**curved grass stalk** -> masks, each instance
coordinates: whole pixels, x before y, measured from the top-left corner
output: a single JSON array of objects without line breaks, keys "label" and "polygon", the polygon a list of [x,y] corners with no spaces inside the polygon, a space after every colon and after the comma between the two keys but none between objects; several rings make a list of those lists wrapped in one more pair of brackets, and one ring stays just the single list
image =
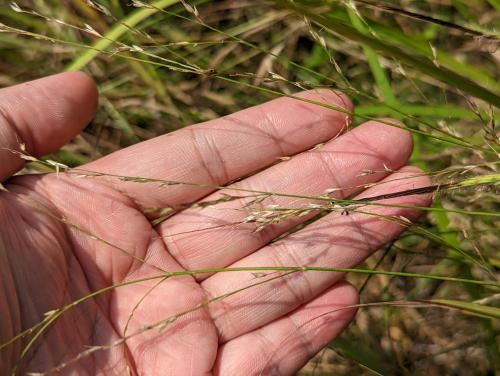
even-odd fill
[{"label": "curved grass stalk", "polygon": [[[492,281],[474,280],[443,276],[401,272],[383,271],[368,269],[304,266],[275,266],[267,267],[262,267],[209,268],[193,270],[170,272],[115,284],[102,288],[74,301],[63,307],[53,311],[41,322],[26,330],[4,343],[0,344],[0,350],[10,345],[29,334],[38,329],[36,333],[28,342],[21,352],[18,363],[12,374],[16,373],[19,366],[19,362],[25,357],[34,344],[49,327],[60,317],[66,312],[84,302],[117,288],[147,281],[183,276],[193,276],[207,274],[233,272],[277,272],[281,271],[290,273],[310,271],[323,272],[358,273],[372,275],[380,275],[413,278],[420,278],[450,282],[466,283],[471,284],[491,287],[496,289],[500,289],[500,283]],[[271,281],[269,279],[232,292],[224,294],[212,299],[208,302],[199,305],[191,309],[180,314],[188,314],[207,305],[214,301],[223,299],[249,288]],[[173,322],[171,317],[142,329],[141,332]],[[127,337],[119,340],[122,343],[132,336],[136,335],[141,333],[133,333]],[[272,279],[273,280],[285,276],[281,275]],[[179,315],[175,315],[175,319],[179,317]]]},{"label": "curved grass stalk", "polygon": [[160,279],[157,283],[150,287],[146,292],[138,301],[134,306],[131,311],[127,319],[125,326],[123,330],[123,336],[126,337],[129,326],[133,316],[136,311],[145,300],[159,285],[165,281],[168,277],[163,278],[165,279]]},{"label": "curved grass stalk", "polygon": [[[26,330],[9,341],[0,345],[0,349],[9,345],[29,334],[37,330],[34,336],[30,339],[20,355],[19,361],[24,358],[37,340],[55,321],[59,317],[70,309],[87,300],[109,291],[115,288],[158,278],[165,279],[178,276],[194,276],[200,274],[209,274],[221,272],[266,271],[300,272],[307,271],[337,272],[346,273],[359,273],[379,275],[419,278],[466,283],[500,288],[500,283],[491,281],[483,281],[432,275],[426,275],[415,273],[394,272],[348,268],[319,267],[309,266],[284,266],[280,267],[251,267],[229,268],[211,268],[173,272],[166,272],[156,276],[148,277],[132,281],[128,281],[103,288],[78,299],[64,307],[54,311],[38,324],[33,327]],[[84,231],[84,234],[91,237],[95,240],[118,249],[123,252],[122,248],[101,238]],[[15,374],[19,365],[18,362],[13,372]],[[125,254],[132,255],[134,254],[125,250]],[[78,226],[73,225],[76,229],[81,230]],[[222,298],[230,296],[226,293]],[[152,329],[148,326],[147,330]]]},{"label": "curved grass stalk", "polygon": [[167,273],[124,282],[105,287],[89,294],[51,313],[48,318],[17,335],[7,342],[0,344],[0,350],[10,345],[29,334],[35,329],[41,326],[47,327],[47,321],[52,321],[51,316],[58,313],[58,317],[72,308],[88,300],[117,288],[129,285],[136,283],[140,283],[157,279],[162,279],[180,276],[193,276],[207,274],[233,272],[275,272],[279,271],[294,272],[303,272],[308,271],[348,273],[389,276],[407,278],[417,278],[456,283],[462,283],[485,286],[491,287],[495,289],[500,289],[500,283],[493,281],[476,280],[437,275],[413,273],[375,270],[370,269],[348,268],[323,267],[305,266],[284,266],[280,267],[274,266],[269,267],[249,267],[227,268],[212,268],[174,272],[168,272]]},{"label": "curved grass stalk", "polygon": [[[241,272],[245,271],[256,272],[272,271],[295,272],[311,271],[353,273],[359,273],[371,275],[380,275],[404,277],[419,278],[452,282],[456,282],[500,288],[500,283],[492,281],[488,281],[474,280],[434,275],[429,275],[414,273],[382,271],[351,268],[317,267],[311,266],[284,266],[280,267],[251,267],[229,268],[211,268],[173,272],[165,272],[159,275],[139,279],[131,281],[127,281],[103,288],[78,299],[64,307],[54,311],[38,324],[24,331],[7,342],[0,345],[0,350],[38,329],[37,333],[32,337],[21,353],[20,359],[24,358],[29,350],[41,335],[46,330],[52,325],[55,320],[70,309],[92,298],[116,288],[155,279],[165,279],[178,276],[195,276],[201,274],[209,274],[223,272]],[[91,237],[95,240],[118,249],[123,252],[122,248],[99,237],[94,236],[87,232],[83,233]],[[125,250],[126,254],[133,255],[132,253]],[[81,230],[79,227],[75,226],[76,229]]]},{"label": "curved grass stalk", "polygon": [[[264,365],[263,370],[265,371],[268,365],[273,358],[277,351],[281,346],[285,342],[294,335],[295,331],[298,331],[314,321],[337,312],[362,308],[389,307],[410,308],[428,308],[432,307],[437,308],[443,308],[454,309],[483,318],[495,320],[500,318],[500,308],[481,305],[476,303],[472,303],[453,300],[446,300],[432,299],[430,300],[423,300],[403,301],[405,300],[365,303],[361,303],[334,309],[317,316],[299,325],[293,333],[289,335],[276,346],[274,351],[268,356],[267,361]],[[263,375],[261,372],[259,375]]]},{"label": "curved grass stalk", "polygon": [[[495,307],[487,306],[475,303],[464,302],[452,300],[437,300],[394,301],[367,303],[361,303],[342,307],[324,313],[311,319],[300,325],[297,329],[300,329],[310,323],[325,316],[336,312],[353,309],[381,307],[388,306],[406,308],[428,308],[430,307],[456,309],[482,318],[495,319],[500,318],[500,309]],[[160,330],[164,329],[165,323],[170,324],[174,322],[179,318],[193,312],[194,310],[188,310],[166,319],[150,325],[108,345],[100,346],[94,346],[87,350],[79,354],[74,358],[55,367],[46,372],[41,373],[41,375],[60,371],[67,366],[80,360],[85,357],[100,351],[106,350],[125,343],[129,339],[146,331],[157,328]],[[253,287],[293,274],[293,272],[268,279],[268,280],[247,286],[230,293],[221,295],[211,299],[205,303],[196,307],[195,310],[200,309],[211,303],[218,301]],[[280,342],[275,351],[281,347],[281,343],[283,343],[294,334],[290,334],[287,338]],[[273,358],[274,351],[268,358],[269,360]],[[268,361],[263,368],[264,371],[267,367]]]},{"label": "curved grass stalk", "polygon": [[[385,258],[395,246],[396,241],[394,240],[393,240],[386,246],[381,257],[377,260],[372,270],[377,270],[377,269],[382,263]],[[374,274],[369,274],[365,279],[362,284],[359,288],[358,292],[360,296],[361,296],[366,287],[372,278]]]},{"label": "curved grass stalk", "polygon": [[[355,210],[356,213],[377,217],[379,219],[395,223],[407,228],[411,232],[418,235],[421,235],[436,243],[441,245],[456,252],[460,255],[488,273],[494,281],[496,279],[490,267],[482,260],[478,260],[471,254],[463,249],[457,244],[455,244],[421,226],[408,222],[402,218],[390,216],[382,215],[375,213],[359,210]],[[458,257],[449,257],[456,261]],[[459,260],[463,262],[460,258]]]},{"label": "curved grass stalk", "polygon": [[21,352],[16,365],[12,371],[12,375],[16,374],[21,362],[36,342],[55,321],[65,313],[71,309],[82,303],[118,287],[126,286],[134,283],[138,283],[158,278],[157,276],[153,277],[147,277],[132,281],[128,281],[105,287],[76,300],[65,306],[59,309],[51,311],[42,322],[23,332],[24,335],[18,335],[7,342],[0,345],[0,350],[20,339],[26,335],[37,329],[39,329],[28,342]]},{"label": "curved grass stalk", "polygon": [[147,331],[154,329],[163,330],[169,325],[175,322],[180,318],[206,307],[211,304],[244,291],[295,273],[295,271],[290,271],[277,276],[272,277],[265,280],[257,282],[221,295],[214,297],[191,308],[168,317],[167,318],[151,324],[146,324],[141,328],[130,334],[119,339],[108,345],[100,346],[94,346],[87,350],[79,354],[74,358],[64,363],[59,365],[48,371],[50,373],[59,371],[68,365],[77,361],[98,351],[106,350],[126,343],[126,341]]},{"label": "curved grass stalk", "polygon": [[[150,294],[168,278],[168,277],[163,278],[158,281],[146,291],[146,292],[137,302],[132,309],[127,319],[125,326],[123,330],[123,337],[127,338],[127,334],[129,326],[134,315],[137,310]],[[123,353],[125,359],[127,359],[127,351],[125,347]],[[54,370],[64,368],[60,365],[55,367]],[[63,363],[67,365],[73,362],[71,361]],[[80,360],[80,353],[75,360]]]}]

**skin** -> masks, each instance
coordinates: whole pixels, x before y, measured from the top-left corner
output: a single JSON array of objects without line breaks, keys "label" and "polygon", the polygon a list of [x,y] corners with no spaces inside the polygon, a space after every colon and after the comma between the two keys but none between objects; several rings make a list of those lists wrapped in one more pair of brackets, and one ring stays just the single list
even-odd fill
[{"label": "skin", "polygon": [[[0,90],[0,179],[8,191],[0,193],[0,339],[2,343],[43,319],[45,313],[103,287],[169,271],[236,266],[313,266],[353,267],[404,230],[402,226],[367,215],[333,213],[276,243],[268,242],[309,217],[295,217],[255,232],[255,224],[230,225],[242,221],[249,213],[242,209],[248,198],[207,207],[186,209],[153,228],[143,209],[161,207],[221,197],[213,189],[179,185],[168,186],[122,181],[111,178],[85,178],[66,173],[11,177],[24,163],[14,152],[22,142],[31,155],[43,156],[56,150],[81,131],[92,118],[98,101],[95,83],[82,73],[66,73]],[[88,170],[116,174],[225,185],[239,179],[235,186],[276,192],[321,195],[326,188],[346,187],[332,194],[336,197],[366,197],[429,185],[428,177],[410,177],[419,171],[405,165],[413,146],[408,132],[373,121],[348,131],[349,119],[342,113],[291,99],[281,98],[216,120],[193,126],[126,148],[83,167]],[[306,272],[297,273],[253,287],[180,317],[160,331],[156,329],[131,337],[126,343],[67,364],[61,373],[121,375],[127,371],[143,375],[292,375],[351,322],[359,296],[340,273]],[[19,372],[42,372],[71,359],[90,346],[107,345],[148,325],[190,309],[209,299],[279,275],[275,273],[232,272],[152,280],[121,287],[75,307],[56,321],[21,362],[15,363],[27,341],[18,341],[0,351],[0,374],[8,374],[17,363]],[[323,89],[299,95],[352,110],[351,102],[344,96]],[[409,209],[372,206],[369,211],[415,219],[420,213]],[[415,195],[385,201],[410,205],[429,205],[429,196]],[[274,196],[266,203],[299,208],[305,201]],[[359,176],[362,169],[384,170],[384,165],[398,172]],[[386,179],[383,184],[362,191],[354,186]],[[88,232],[105,240],[107,244],[88,236]],[[286,156],[293,158],[275,163]],[[110,243],[130,253],[125,254]],[[234,195],[245,194],[227,190]]]}]

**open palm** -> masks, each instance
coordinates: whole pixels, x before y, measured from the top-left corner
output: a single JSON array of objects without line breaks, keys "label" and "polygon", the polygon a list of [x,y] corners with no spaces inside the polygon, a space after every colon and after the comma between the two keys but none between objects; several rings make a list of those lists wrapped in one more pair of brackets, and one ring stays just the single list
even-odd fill
[{"label": "open palm", "polygon": [[[185,375],[292,374],[348,325],[356,310],[341,308],[357,304],[357,290],[342,280],[342,273],[302,272],[276,278],[282,274],[245,271],[150,279],[165,272],[247,266],[308,266],[353,267],[404,230],[400,225],[358,213],[332,213],[277,242],[270,241],[311,217],[297,216],[269,225],[255,233],[255,224],[243,220],[248,217],[248,196],[210,206],[185,209],[153,228],[146,209],[172,207],[200,200],[215,200],[223,194],[207,186],[165,185],[100,177],[90,178],[71,173],[10,177],[23,163],[13,151],[23,142],[31,155],[46,155],[63,145],[89,122],[96,107],[95,84],[82,73],[65,73],[0,91],[0,179],[8,191],[0,193],[0,337],[2,343],[43,319],[45,314],[104,287],[140,279],[144,281],[119,287],[73,307],[50,327],[20,362],[20,371],[42,372],[67,362],[61,373],[96,374]],[[401,179],[416,173],[414,168],[404,167],[411,150],[411,138],[408,132],[372,121],[346,132],[349,120],[345,114],[297,100],[281,98],[223,118],[190,127],[130,147],[82,167],[86,170],[111,174],[210,184],[228,184],[257,190],[318,196],[331,187],[345,187],[332,193],[333,197],[370,196],[429,184],[426,177]],[[347,97],[324,89],[298,94],[303,97],[353,110]],[[28,338],[0,350],[0,374],[8,373],[15,365]],[[260,205],[302,207],[304,199],[272,196]],[[404,208],[374,207],[371,212],[414,218],[419,214]],[[422,195],[389,200],[409,205],[427,205],[429,198]],[[357,186],[383,179],[388,182],[361,192]],[[390,170],[397,173],[359,174],[364,170]],[[100,349],[75,359],[82,351]],[[149,330],[147,326],[163,322],[163,326]],[[241,289],[223,299],[213,299]],[[243,195],[228,188],[227,193]]]}]

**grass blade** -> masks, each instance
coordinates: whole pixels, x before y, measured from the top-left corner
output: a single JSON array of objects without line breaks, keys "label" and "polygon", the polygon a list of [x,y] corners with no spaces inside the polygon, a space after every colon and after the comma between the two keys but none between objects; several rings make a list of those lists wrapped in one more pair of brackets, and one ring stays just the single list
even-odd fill
[{"label": "grass blade", "polygon": [[411,54],[396,46],[384,42],[371,36],[365,35],[351,26],[336,20],[320,15],[316,14],[305,8],[285,0],[277,0],[284,6],[302,16],[306,17],[316,24],[328,31],[339,35],[352,41],[368,46],[381,54],[398,60],[402,63],[410,66],[420,72],[449,85],[494,106],[500,109],[500,95],[496,94],[468,79],[448,69],[435,64],[425,56],[419,56]]}]

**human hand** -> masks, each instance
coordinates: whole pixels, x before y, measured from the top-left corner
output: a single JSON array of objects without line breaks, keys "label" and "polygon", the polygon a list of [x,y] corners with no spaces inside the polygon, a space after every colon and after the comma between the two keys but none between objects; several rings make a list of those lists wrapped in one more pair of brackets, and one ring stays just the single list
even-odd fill
[{"label": "human hand", "polygon": [[[404,166],[413,147],[409,132],[371,121],[339,136],[347,126],[346,114],[294,99],[282,98],[209,122],[190,127],[129,147],[82,167],[108,176],[85,178],[78,174],[66,173],[10,177],[22,166],[22,159],[11,151],[24,142],[29,153],[36,156],[46,155],[65,144],[89,122],[95,110],[97,94],[94,83],[82,73],[67,73],[0,90],[0,180],[8,191],[0,193],[0,344],[44,319],[44,314],[108,286],[144,278],[143,282],[120,286],[69,309],[42,335],[19,364],[19,372],[43,372],[69,361],[61,373],[94,374],[124,374],[127,370],[142,375],[207,375],[292,374],[345,328],[352,319],[358,299],[357,291],[338,272],[297,272],[247,288],[282,274],[269,272],[258,276],[250,271],[226,272],[146,280],[165,271],[267,266],[320,266],[352,268],[381,246],[397,236],[405,227],[367,214],[334,212],[278,242],[269,242],[311,216],[293,216],[255,232],[255,223],[243,222],[249,213],[241,210],[250,199],[233,200],[202,208],[187,208],[154,227],[144,213],[147,208],[173,207],[202,199],[210,201],[221,197],[221,193],[242,194],[231,190],[217,191],[209,186],[165,185],[119,180],[109,175],[133,176],[216,185],[226,184],[245,176],[233,186],[262,191],[317,196],[332,187],[344,187],[332,193],[332,197],[366,197],[428,185],[427,177],[412,177],[418,170]],[[11,371],[30,337],[0,349],[0,375]],[[353,110],[348,99],[327,89],[300,93],[305,98]],[[417,218],[418,212],[406,208],[375,206],[369,210],[381,215]],[[429,196],[415,195],[386,200],[390,203],[421,206],[429,204]],[[299,208],[305,201],[298,198],[270,196],[264,203]],[[359,174],[364,170],[384,170],[387,166],[396,173]],[[361,186],[382,179],[388,182],[361,191]],[[162,331],[145,327],[168,319]],[[97,349],[88,356],[74,357],[89,349]],[[245,289],[222,299],[212,299],[240,289]],[[285,155],[294,157],[269,166]],[[134,333],[125,343],[119,339]]]}]

